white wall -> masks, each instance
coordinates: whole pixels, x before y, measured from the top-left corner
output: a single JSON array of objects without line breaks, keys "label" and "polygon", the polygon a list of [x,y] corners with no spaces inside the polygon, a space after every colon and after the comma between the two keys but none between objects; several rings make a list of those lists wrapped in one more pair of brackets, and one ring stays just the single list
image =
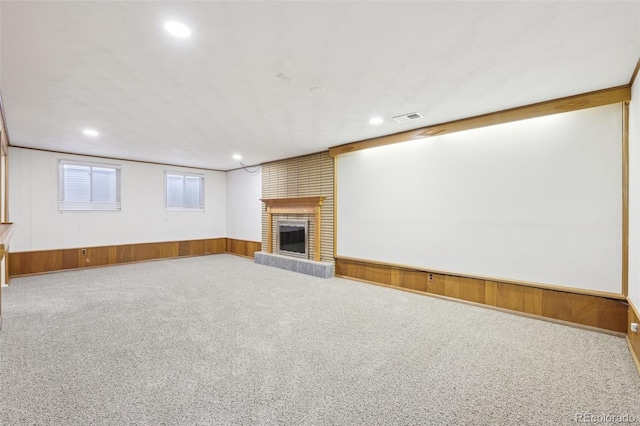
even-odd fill
[{"label": "white wall", "polygon": [[337,169],[338,217],[337,254],[342,256],[408,265],[454,273],[484,276],[617,293],[621,293],[621,177],[622,105],[618,104],[510,123],[361,151],[339,156]]},{"label": "white wall", "polygon": [[632,88],[632,100],[630,104],[629,123],[629,285],[629,297],[637,309],[640,309],[640,82],[637,78]]},{"label": "white wall", "polygon": [[[104,159],[31,150],[11,147],[9,154],[9,217],[17,226],[11,245],[12,252],[152,242],[226,237],[226,174],[222,172],[208,171],[128,161]],[[61,158],[121,165],[121,192],[122,210],[118,212],[71,212],[59,213],[58,208],[58,162]],[[164,170],[177,170],[205,174],[205,211],[164,211]]]},{"label": "white wall", "polygon": [[227,172],[227,225],[226,229],[227,237],[235,239],[259,242],[262,240],[261,232],[262,208],[262,202],[260,201],[262,188],[262,174],[260,170],[256,173],[251,173],[242,169]]}]

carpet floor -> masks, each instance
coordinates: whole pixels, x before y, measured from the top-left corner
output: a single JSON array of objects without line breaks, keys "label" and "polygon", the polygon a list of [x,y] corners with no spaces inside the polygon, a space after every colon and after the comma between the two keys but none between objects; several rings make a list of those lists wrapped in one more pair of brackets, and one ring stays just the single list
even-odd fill
[{"label": "carpet floor", "polygon": [[7,425],[526,425],[576,424],[592,416],[628,416],[640,423],[640,381],[624,339],[612,336],[453,302],[337,278],[327,280],[254,264],[249,260],[229,255],[215,255],[65,272],[15,279],[3,292],[3,328],[0,332],[0,424]]}]

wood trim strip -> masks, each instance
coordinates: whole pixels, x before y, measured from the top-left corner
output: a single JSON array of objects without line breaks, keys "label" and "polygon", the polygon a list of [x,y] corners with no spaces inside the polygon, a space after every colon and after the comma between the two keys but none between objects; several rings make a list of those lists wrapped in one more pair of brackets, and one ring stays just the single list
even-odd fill
[{"label": "wood trim strip", "polygon": [[407,289],[426,294],[433,294],[521,313],[607,330],[622,334],[626,331],[628,305],[622,300],[540,288],[529,287],[516,284],[433,273],[424,271],[398,268],[391,265],[369,264],[344,260],[344,258],[336,258],[336,276],[384,285],[399,289]]},{"label": "wood trim strip", "polygon": [[420,139],[431,136],[445,134],[526,119],[606,105],[630,101],[631,97],[631,90],[629,85],[616,87],[524,106],[438,124],[428,126],[408,131],[336,146],[329,149],[329,154],[333,156],[370,148]]},{"label": "wood trim strip", "polygon": [[9,276],[13,277],[57,271],[137,262],[142,261],[201,255],[226,253],[227,247],[226,238],[214,238],[212,239],[160,242],[119,245],[47,250],[9,253]]},{"label": "wood trim strip", "polygon": [[622,272],[621,276],[622,280],[622,293],[625,297],[628,296],[628,274],[629,252],[629,103],[625,101],[622,105],[623,110],[622,119],[623,119],[622,126],[622,266]]},{"label": "wood trim strip", "polygon": [[9,185],[9,181],[8,166],[9,168],[8,154],[0,157],[1,162],[2,160],[2,165],[4,176],[5,187],[3,188],[4,198],[4,208],[2,220],[5,222],[9,222],[9,190],[8,192]]},{"label": "wood trim strip", "polygon": [[335,260],[337,253],[337,240],[338,218],[338,182],[337,178],[338,170],[338,160],[337,156],[334,156],[333,159],[334,168],[333,169],[334,178],[333,193],[333,256]]},{"label": "wood trim strip", "polygon": [[639,71],[640,71],[640,58],[639,58],[633,73],[629,82],[629,87],[633,86],[634,83]]},{"label": "wood trim strip", "polygon": [[268,237],[267,252],[269,253],[273,253],[273,217],[270,206],[267,206],[268,224]]},{"label": "wood trim strip", "polygon": [[321,216],[321,203],[315,208],[314,221],[315,228],[314,241],[315,245],[314,250],[314,261],[320,261],[321,257],[321,229],[322,225]]},{"label": "wood trim strip", "polygon": [[496,282],[534,288],[593,296],[625,301],[626,297],[621,294],[591,290],[569,287],[553,285],[502,278],[493,277],[478,275],[473,275],[433,269],[429,269],[408,265],[353,258],[342,256],[336,256],[336,262],[339,260],[366,265],[373,265],[404,270],[436,274],[446,276],[451,276],[481,280]]}]

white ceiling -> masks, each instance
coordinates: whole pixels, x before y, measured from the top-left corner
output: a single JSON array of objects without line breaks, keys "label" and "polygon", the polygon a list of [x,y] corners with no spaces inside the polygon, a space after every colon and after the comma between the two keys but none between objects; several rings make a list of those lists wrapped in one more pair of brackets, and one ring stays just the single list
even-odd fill
[{"label": "white ceiling", "polygon": [[[361,2],[351,1],[329,2],[132,2],[19,2],[1,1],[1,68],[0,83],[12,145],[76,153],[226,170],[240,166],[230,155],[240,152],[246,165],[320,151],[340,144],[551,99],[627,84],[640,56],[640,3],[636,1],[444,2]],[[175,39],[163,30],[164,20],[184,21],[194,32],[189,39]],[[392,116],[418,111],[425,117],[402,125],[393,121]],[[81,134],[85,127],[96,128],[102,135],[93,139]],[[368,124],[373,115],[386,118],[379,127]],[[309,92],[312,87],[323,87],[327,93],[319,96]],[[275,77],[282,72],[294,78],[289,83]]]}]

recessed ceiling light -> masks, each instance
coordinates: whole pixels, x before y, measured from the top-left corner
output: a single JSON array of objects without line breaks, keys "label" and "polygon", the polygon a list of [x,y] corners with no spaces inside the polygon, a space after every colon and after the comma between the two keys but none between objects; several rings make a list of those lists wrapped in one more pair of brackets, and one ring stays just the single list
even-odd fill
[{"label": "recessed ceiling light", "polygon": [[84,129],[83,132],[83,134],[87,136],[94,137],[98,136],[99,134],[96,130],[92,129]]},{"label": "recessed ceiling light", "polygon": [[241,160],[242,158],[242,156],[238,154],[234,154],[232,158],[235,160]]},{"label": "recessed ceiling light", "polygon": [[181,38],[188,38],[191,34],[191,30],[185,25],[179,22],[173,21],[167,21],[164,25],[165,30],[172,35]]},{"label": "recessed ceiling light", "polygon": [[384,120],[380,117],[374,117],[370,119],[370,124],[374,125],[378,125],[382,123]]}]

